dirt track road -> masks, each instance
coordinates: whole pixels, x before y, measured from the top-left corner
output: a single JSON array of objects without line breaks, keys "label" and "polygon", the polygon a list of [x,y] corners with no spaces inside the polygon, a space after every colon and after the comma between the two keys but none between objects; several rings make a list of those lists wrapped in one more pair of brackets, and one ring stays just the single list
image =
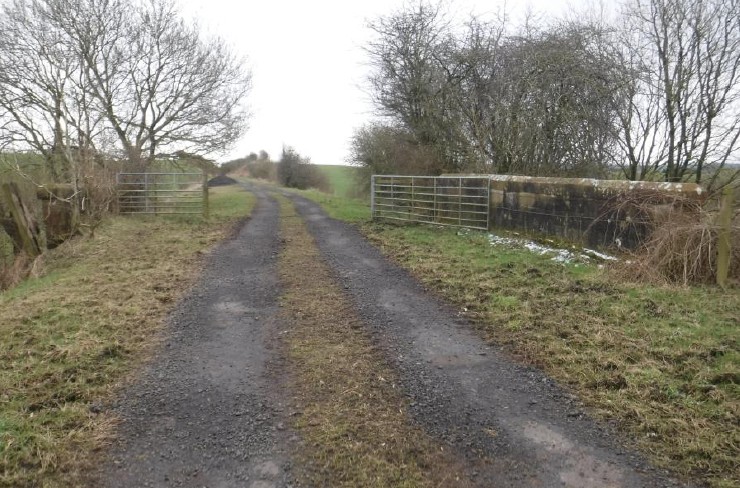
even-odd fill
[{"label": "dirt track road", "polygon": [[102,475],[102,485],[114,487],[250,487],[259,488],[290,485],[286,473],[289,461],[278,426],[282,421],[282,399],[277,393],[273,364],[276,359],[270,348],[277,325],[278,298],[280,294],[277,273],[277,253],[279,249],[277,203],[259,192],[259,205],[249,222],[235,238],[222,244],[209,257],[205,273],[197,286],[171,316],[169,334],[158,356],[126,395],[117,409],[123,420],[119,440]]},{"label": "dirt track road", "polygon": [[[388,261],[351,226],[329,219],[317,205],[299,197],[290,196],[319,248],[389,365],[397,372],[412,421],[464,459],[466,474],[478,487],[668,487],[685,486],[648,466],[641,457],[621,448],[609,431],[586,417],[573,399],[539,371],[515,363],[497,349],[487,346],[455,311],[429,294],[408,274]],[[278,298],[281,292],[275,267],[281,243],[278,234],[279,211],[275,200],[263,189],[255,187],[259,202],[253,216],[237,237],[214,250],[200,284],[171,317],[170,336],[160,354],[117,408],[124,421],[119,429],[120,439],[101,474],[104,485],[116,487],[151,486],[243,487],[258,488],[298,486],[290,462],[296,434],[289,431],[285,400],[290,394],[281,387],[282,364],[276,334],[291,324],[279,323]]]}]

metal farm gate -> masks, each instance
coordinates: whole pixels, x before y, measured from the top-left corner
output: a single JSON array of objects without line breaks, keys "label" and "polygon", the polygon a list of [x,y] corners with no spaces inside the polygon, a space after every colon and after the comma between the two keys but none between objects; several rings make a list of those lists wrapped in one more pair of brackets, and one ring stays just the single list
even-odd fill
[{"label": "metal farm gate", "polygon": [[119,212],[125,214],[153,214],[157,215],[172,214],[207,214],[207,182],[203,173],[175,173],[118,173],[116,180],[118,192],[118,204]]},{"label": "metal farm gate", "polygon": [[450,177],[446,176],[438,177],[384,175],[373,175],[371,181],[371,209],[373,218],[386,219],[483,229],[489,229],[490,186],[488,177]]}]

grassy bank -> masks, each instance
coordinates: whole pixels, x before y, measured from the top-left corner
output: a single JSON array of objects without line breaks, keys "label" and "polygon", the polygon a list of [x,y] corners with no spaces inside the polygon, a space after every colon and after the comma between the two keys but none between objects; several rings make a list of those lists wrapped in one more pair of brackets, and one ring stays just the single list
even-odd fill
[{"label": "grassy bank", "polygon": [[635,443],[661,465],[710,481],[714,486],[737,486],[740,431],[736,422],[740,412],[740,355],[738,351],[738,318],[740,314],[740,294],[738,289],[659,287],[624,282],[595,265],[560,264],[548,257],[522,249],[492,245],[485,234],[419,226],[403,227],[368,224],[364,230],[388,254],[475,320],[484,336],[493,343],[506,345],[513,354],[546,370],[550,375],[575,389],[599,417],[616,420]]},{"label": "grassy bank", "polygon": [[290,191],[305,197],[321,205],[327,212],[329,216],[336,219],[354,223],[358,223],[367,222],[370,218],[370,209],[369,202],[364,199],[356,199],[344,198],[324,193],[317,190],[302,190],[288,189]]},{"label": "grassy bank", "polygon": [[95,461],[95,452],[104,446],[114,431],[116,419],[106,409],[106,405],[131,372],[141,365],[156,345],[167,313],[192,283],[202,263],[202,254],[227,234],[237,220],[248,215],[254,202],[253,196],[233,186],[211,190],[211,220],[206,223],[200,218],[160,218],[112,217],[99,228],[94,239],[81,238],[68,242],[48,254],[43,277],[29,280],[0,295],[0,407],[0,486],[72,486],[79,484]]},{"label": "grassy bank", "polygon": [[293,407],[299,412],[294,425],[301,435],[304,447],[299,453],[308,486],[359,487],[408,487],[469,486],[455,461],[411,422],[406,411],[405,399],[395,386],[395,376],[366,335],[351,305],[339,285],[335,283],[314,242],[290,203],[281,197],[281,235],[286,245],[280,255],[280,274],[285,293],[281,300],[286,321],[292,328],[283,335],[291,374],[290,389],[296,403]]},{"label": "grassy bank", "polygon": [[317,165],[318,169],[325,174],[330,184],[334,196],[345,198],[355,198],[357,195],[357,186],[356,179],[359,168],[351,166],[337,165]]},{"label": "grassy bank", "polygon": [[578,393],[597,417],[614,420],[631,441],[658,464],[704,480],[717,487],[739,486],[740,470],[736,461],[740,455],[740,430],[736,421],[740,416],[740,366],[738,324],[740,313],[740,290],[709,287],[661,287],[629,282],[597,264],[563,264],[521,248],[491,244],[486,234],[423,226],[402,226],[368,223],[369,212],[351,201],[308,194],[334,217],[360,223],[364,233],[389,255],[443,297],[463,310],[475,323],[486,340],[506,347],[515,357],[543,368],[552,376]]}]

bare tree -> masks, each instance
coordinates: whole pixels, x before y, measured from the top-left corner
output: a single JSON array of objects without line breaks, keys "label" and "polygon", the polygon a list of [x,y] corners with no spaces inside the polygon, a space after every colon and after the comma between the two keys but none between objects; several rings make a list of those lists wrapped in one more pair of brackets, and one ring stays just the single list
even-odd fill
[{"label": "bare tree", "polygon": [[652,171],[661,172],[666,181],[692,180],[704,183],[709,171],[709,187],[715,186],[723,168],[728,162],[738,162],[738,140],[740,133],[740,6],[736,0],[637,0],[624,6],[625,32],[622,39],[621,50],[624,61],[632,70],[632,76],[623,84],[632,101],[621,115],[627,176],[632,179],[645,178]]},{"label": "bare tree", "polygon": [[5,147],[35,150],[46,159],[48,173],[54,181],[65,179],[72,163],[68,147],[75,128],[69,108],[79,87],[73,83],[80,66],[65,40],[63,32],[49,24],[43,4],[16,0],[3,5],[0,17],[0,106],[6,114],[5,121],[0,132],[0,139]]},{"label": "bare tree", "polygon": [[464,79],[457,85],[455,105],[460,114],[459,120],[472,150],[470,163],[478,171],[535,175],[550,175],[595,176],[602,172],[616,143],[614,126],[615,116],[608,102],[612,99],[615,85],[612,81],[612,72],[619,69],[615,60],[602,52],[603,32],[599,25],[576,22],[559,23],[540,30],[530,24],[518,35],[505,35],[504,19],[492,24],[473,20],[458,50],[459,63],[463,64]]},{"label": "bare tree", "polygon": [[453,87],[461,78],[456,65],[449,61],[453,51],[454,39],[440,6],[422,2],[412,8],[407,8],[387,16],[383,16],[368,24],[375,34],[375,38],[366,48],[373,70],[369,80],[372,97],[381,115],[398,123],[410,131],[419,145],[436,148],[446,162],[447,169],[451,171],[460,169],[464,161],[460,153],[458,127],[451,119],[456,115],[451,107]]},{"label": "bare tree", "polygon": [[134,5],[120,0],[57,0],[56,19],[67,32],[83,62],[88,91],[119,140],[125,155],[134,166],[144,167],[151,163],[159,152],[172,152],[179,150],[202,154],[212,153],[226,148],[243,134],[248,116],[243,103],[250,87],[250,76],[242,61],[232,54],[224,41],[218,38],[205,39],[198,27],[183,21],[170,1],[158,0]]},{"label": "bare tree", "polygon": [[189,152],[204,155],[225,149],[243,134],[249,116],[243,103],[250,87],[250,73],[220,38],[206,38],[196,25],[183,21],[169,0],[134,1],[122,0],[11,0],[2,6],[0,18],[0,108],[4,113],[0,128],[0,144],[17,149],[29,149],[44,155],[49,170],[55,179],[76,180],[81,169],[105,160],[100,153],[118,153],[134,167],[145,168],[161,153]]},{"label": "bare tree", "polygon": [[614,98],[615,85],[610,74],[619,67],[602,47],[605,37],[600,26],[573,22],[539,28],[530,20],[517,35],[507,34],[506,16],[489,23],[473,16],[464,29],[449,25],[437,7],[423,3],[371,23],[377,39],[367,48],[374,70],[370,83],[379,114],[391,120],[391,125],[409,131],[421,146],[435,147],[445,164],[443,170],[551,175],[596,176],[603,173],[616,144],[615,114],[609,102]]}]

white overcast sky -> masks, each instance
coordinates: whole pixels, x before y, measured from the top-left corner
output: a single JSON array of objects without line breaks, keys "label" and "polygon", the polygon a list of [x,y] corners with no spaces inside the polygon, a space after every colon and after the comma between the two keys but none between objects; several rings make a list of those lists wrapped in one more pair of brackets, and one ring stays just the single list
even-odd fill
[{"label": "white overcast sky", "polygon": [[[372,36],[366,25],[368,20],[399,10],[406,2],[402,0],[241,0],[179,0],[186,18],[195,18],[206,31],[222,36],[239,55],[246,56],[253,75],[253,87],[248,101],[252,114],[249,130],[230,152],[218,159],[224,161],[264,149],[276,160],[283,145],[290,145],[317,164],[345,164],[353,129],[372,119],[372,106],[364,89],[367,72],[367,59],[362,47]],[[506,12],[516,18],[528,8],[547,16],[561,16],[574,1],[562,0],[533,0],[526,2],[495,0],[451,0],[447,9],[451,14],[465,18],[471,13],[490,15],[506,5]]]}]

